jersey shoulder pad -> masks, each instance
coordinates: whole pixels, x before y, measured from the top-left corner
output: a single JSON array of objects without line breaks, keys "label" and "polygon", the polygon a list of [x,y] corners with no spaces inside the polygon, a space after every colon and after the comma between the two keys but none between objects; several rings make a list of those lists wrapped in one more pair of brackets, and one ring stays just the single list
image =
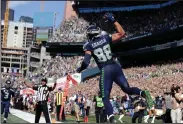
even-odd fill
[{"label": "jersey shoulder pad", "polygon": [[88,50],[89,46],[89,41],[88,41],[83,45],[83,49],[84,51]]}]

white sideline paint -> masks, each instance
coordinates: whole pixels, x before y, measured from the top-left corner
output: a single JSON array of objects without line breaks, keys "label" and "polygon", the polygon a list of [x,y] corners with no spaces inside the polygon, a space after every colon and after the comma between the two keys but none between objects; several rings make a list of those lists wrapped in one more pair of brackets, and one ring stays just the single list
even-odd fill
[{"label": "white sideline paint", "polygon": [[[25,112],[20,110],[14,109],[10,109],[11,114],[20,118],[30,123],[34,123],[35,119],[35,115],[31,113]],[[41,117],[39,121],[39,123],[46,123],[45,118],[43,117]],[[55,122],[58,123],[62,123],[60,122]]]}]

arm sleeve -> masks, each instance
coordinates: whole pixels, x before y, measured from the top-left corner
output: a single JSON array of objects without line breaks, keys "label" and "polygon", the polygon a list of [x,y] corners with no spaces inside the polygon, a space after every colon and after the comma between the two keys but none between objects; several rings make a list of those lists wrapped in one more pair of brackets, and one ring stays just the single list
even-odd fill
[{"label": "arm sleeve", "polygon": [[83,46],[83,51],[90,51],[90,47],[89,42],[86,42]]},{"label": "arm sleeve", "polygon": [[89,54],[85,54],[85,56],[81,66],[81,70],[83,70],[87,68],[90,63],[91,55]]}]

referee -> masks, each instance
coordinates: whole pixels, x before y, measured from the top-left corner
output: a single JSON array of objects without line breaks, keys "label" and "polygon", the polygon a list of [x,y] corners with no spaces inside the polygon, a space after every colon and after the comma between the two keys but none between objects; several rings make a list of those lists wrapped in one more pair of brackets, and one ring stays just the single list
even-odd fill
[{"label": "referee", "polygon": [[51,123],[50,118],[49,111],[47,103],[49,94],[49,92],[54,90],[56,86],[56,82],[55,82],[53,87],[51,87],[47,86],[47,79],[45,78],[44,77],[41,81],[41,85],[39,86],[34,86],[33,84],[25,82],[24,83],[27,87],[32,88],[32,89],[37,91],[37,101],[38,101],[36,105],[36,112],[35,119],[35,123],[39,123],[40,117],[42,112],[43,112],[46,122],[47,123]]}]

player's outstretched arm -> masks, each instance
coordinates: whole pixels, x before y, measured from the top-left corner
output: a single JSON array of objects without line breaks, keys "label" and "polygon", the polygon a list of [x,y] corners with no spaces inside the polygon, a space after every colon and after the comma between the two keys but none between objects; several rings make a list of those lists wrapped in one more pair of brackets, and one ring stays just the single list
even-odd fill
[{"label": "player's outstretched arm", "polygon": [[104,15],[104,19],[105,19],[113,23],[114,23],[114,25],[117,31],[117,33],[112,34],[112,42],[119,41],[123,36],[124,38],[125,33],[124,29],[122,27],[115,19],[112,13],[107,13]]},{"label": "player's outstretched arm", "polygon": [[116,21],[115,23],[114,21],[114,25],[117,31],[117,33],[112,34],[112,42],[119,41],[123,36],[124,38],[125,32],[121,25]]},{"label": "player's outstretched arm", "polygon": [[51,90],[53,91],[56,87],[57,83],[55,81],[54,85]]},{"label": "player's outstretched arm", "polygon": [[85,56],[80,68],[77,69],[78,74],[79,73],[87,68],[90,63],[91,56],[91,52],[89,51],[85,51]]}]

